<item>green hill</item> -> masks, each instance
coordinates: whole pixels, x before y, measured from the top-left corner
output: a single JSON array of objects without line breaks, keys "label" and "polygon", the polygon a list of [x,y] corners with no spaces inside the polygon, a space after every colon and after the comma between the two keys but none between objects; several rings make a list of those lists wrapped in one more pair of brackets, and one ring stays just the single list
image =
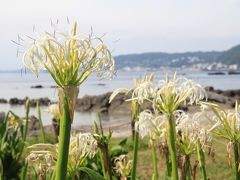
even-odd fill
[{"label": "green hill", "polygon": [[222,53],[218,58],[218,61],[222,62],[226,64],[236,64],[240,65],[240,45],[236,45],[238,46],[235,46],[228,50],[223,52]]},{"label": "green hill", "polygon": [[238,45],[226,51],[221,51],[200,52],[202,51],[196,52],[173,53],[157,52],[150,52],[148,53],[136,54],[120,55],[115,57],[116,63],[118,67],[118,68],[131,67],[136,67],[136,66],[148,68],[158,68],[163,66],[172,67],[176,67],[183,66],[188,67],[195,64],[200,64],[217,62],[221,62],[225,64],[236,64],[240,65],[240,45]]}]

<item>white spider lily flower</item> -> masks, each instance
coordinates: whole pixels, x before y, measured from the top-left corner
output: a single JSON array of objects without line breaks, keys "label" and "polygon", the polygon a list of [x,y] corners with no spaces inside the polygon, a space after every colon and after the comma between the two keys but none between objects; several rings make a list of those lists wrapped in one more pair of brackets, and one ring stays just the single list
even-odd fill
[{"label": "white spider lily flower", "polygon": [[34,144],[36,145],[29,146],[28,149],[30,149],[30,152],[26,159],[28,161],[29,167],[35,169],[37,168],[38,173],[45,172],[51,173],[54,170],[56,162],[57,156],[57,147],[56,145],[48,144]]},{"label": "white spider lily flower", "polygon": [[211,103],[201,102],[201,104],[209,109],[214,113],[214,116],[209,117],[209,119],[215,122],[215,123],[210,130],[215,136],[224,138],[232,142],[238,142],[240,138],[240,119],[239,112],[240,112],[238,103],[236,101],[235,107],[235,111],[225,110],[225,108],[215,104]]},{"label": "white spider lily flower", "polygon": [[70,155],[72,151],[72,153],[75,154],[77,152],[79,154],[87,154],[87,156],[91,157],[91,158],[95,156],[97,149],[97,142],[93,136],[89,133],[78,133],[80,134],[72,135],[71,137],[70,142],[70,148],[71,152],[69,152]]},{"label": "white spider lily flower", "polygon": [[130,175],[132,167],[132,160],[129,160],[127,155],[120,155],[120,156],[114,159],[115,166],[114,168],[116,172],[117,173],[122,177],[128,177]]},{"label": "white spider lily flower", "polygon": [[188,114],[181,110],[178,110],[174,112],[175,119],[176,123],[176,130],[177,132],[183,129],[187,126],[192,122],[192,120],[189,116]]},{"label": "white spider lily flower", "polygon": [[59,109],[59,105],[57,104],[51,104],[51,106],[50,104],[46,110],[46,112],[48,112],[52,114],[54,119],[59,120],[60,120],[61,116],[60,110]]},{"label": "white spider lily flower", "polygon": [[147,110],[145,110],[139,114],[139,120],[135,122],[135,130],[139,132],[140,136],[143,138],[146,136],[150,137],[152,139],[160,138],[164,136],[165,136],[166,130],[164,126],[165,121],[161,121],[161,120],[160,116],[157,116],[153,115],[151,111]]},{"label": "white spider lily flower", "polygon": [[[68,171],[70,174],[74,173],[77,169],[78,168],[82,166],[85,161],[87,157],[92,158],[94,157],[97,151],[97,143],[96,141],[90,133],[79,133],[71,136],[70,141],[68,159]],[[58,145],[46,144],[36,144],[29,147],[27,148],[30,149],[30,153],[27,158],[28,161],[33,165],[43,168],[48,167],[49,169],[51,164],[51,170],[53,170],[56,164],[57,159],[58,155]]]},{"label": "white spider lily flower", "polygon": [[91,36],[83,37],[77,34],[77,23],[75,22],[71,33],[68,34],[59,32],[50,33],[48,32],[36,39],[34,39],[23,55],[22,61],[26,68],[30,69],[34,74],[39,75],[40,70],[43,69],[47,70],[51,75],[59,87],[74,86],[78,86],[82,84],[88,77],[91,73],[96,72],[98,76],[102,78],[107,76],[111,78],[115,71],[115,63],[111,54],[107,47],[100,38]]},{"label": "white spider lily flower", "polygon": [[148,137],[153,130],[155,128],[153,122],[154,117],[151,111],[147,110],[145,111],[144,111],[139,114],[138,120],[139,121],[135,122],[135,130],[139,132],[140,136],[143,138],[148,135]]},{"label": "white spider lily flower", "polygon": [[177,145],[179,149],[179,151],[185,155],[190,155],[197,151],[197,144],[200,143],[201,148],[204,149],[211,141],[211,139],[208,132],[205,128],[201,128],[198,122],[196,121],[195,121],[190,124],[185,125],[185,127],[178,131]]},{"label": "white spider lily flower", "polygon": [[205,97],[207,100],[207,94],[205,90],[201,85],[197,83],[192,80],[184,78],[180,78],[176,80],[176,90],[178,94],[184,93],[184,91],[187,91],[188,96],[187,98],[188,104],[193,105],[191,104],[198,103],[199,103],[199,101],[204,99]]},{"label": "white spider lily flower", "polygon": [[78,168],[79,167],[83,164],[87,157],[92,158],[94,157],[97,151],[97,142],[94,138],[90,133],[80,133],[78,134],[72,135],[70,140],[69,151],[68,171],[69,171],[71,175],[71,171],[72,172],[74,173]]},{"label": "white spider lily flower", "polygon": [[142,79],[134,79],[134,85],[132,89],[122,88],[115,90],[110,97],[110,98],[109,102],[111,103],[114,98],[120,93],[124,93],[126,94],[131,93],[131,98],[126,101],[136,101],[140,104],[143,104],[144,100],[148,100],[151,99],[155,91],[154,92],[153,81],[153,74],[148,75],[150,76],[145,75]]},{"label": "white spider lily flower", "polygon": [[137,86],[133,91],[132,95],[132,99],[129,100],[137,100],[139,104],[143,104],[144,100],[150,99],[150,96],[151,98],[154,92],[153,83],[150,81],[144,81],[146,82],[142,82],[137,85]]},{"label": "white spider lily flower", "polygon": [[55,162],[55,161],[52,156],[50,152],[46,151],[33,151],[27,156],[26,160],[28,161],[29,165],[29,166],[34,168],[34,165],[37,165],[38,169],[41,175],[41,172],[50,172],[50,173],[54,170]]},{"label": "white spider lily flower", "polygon": [[180,105],[186,102],[189,104],[198,103],[198,102],[206,97],[206,93],[203,87],[200,85],[191,80],[189,80],[185,78],[177,78],[175,72],[175,74],[172,81],[169,80],[168,73],[166,76],[166,80],[164,81],[160,81],[159,84],[159,88],[158,88],[153,101],[154,105],[154,107],[164,113],[172,113],[178,109]]}]

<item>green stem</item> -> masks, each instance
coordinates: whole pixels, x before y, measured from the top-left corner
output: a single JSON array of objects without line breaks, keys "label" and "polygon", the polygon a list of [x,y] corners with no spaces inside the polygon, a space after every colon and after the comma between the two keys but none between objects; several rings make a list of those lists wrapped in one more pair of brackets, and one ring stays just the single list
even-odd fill
[{"label": "green stem", "polygon": [[153,180],[158,180],[158,168],[157,159],[156,148],[153,143],[152,148],[152,156],[153,160],[152,158],[153,162],[154,172],[153,176]]},{"label": "green stem", "polygon": [[39,104],[39,102],[37,102],[37,110],[38,118],[39,122],[42,135],[43,144],[44,142],[45,144],[46,140],[45,131],[44,130],[41,116],[41,112]]},{"label": "green stem", "polygon": [[167,153],[169,152],[165,153],[165,159],[166,169],[165,176],[167,180],[171,175],[171,164],[169,158],[169,153]]},{"label": "green stem", "polygon": [[185,168],[186,176],[186,180],[191,180],[191,168],[190,161],[190,157],[191,156],[187,155],[186,155],[185,159],[186,157],[185,162]]},{"label": "green stem", "polygon": [[133,163],[131,175],[131,180],[135,180],[136,178],[136,174],[137,162],[138,148],[139,134],[136,130],[135,132],[134,137],[134,143],[133,158]]},{"label": "green stem", "polygon": [[238,147],[238,143],[236,142],[234,142],[233,146],[234,144],[234,154],[235,164],[235,168],[236,180],[240,180],[239,164],[239,156]]},{"label": "green stem", "polygon": [[104,165],[104,169],[106,174],[106,180],[112,180],[111,169],[111,160],[109,156],[108,144],[105,144],[101,147],[100,147],[102,155]]},{"label": "green stem", "polygon": [[66,94],[64,92],[64,100],[63,113],[62,118],[60,124],[60,139],[59,143],[58,156],[56,170],[56,180],[65,180],[67,175],[67,171],[68,157],[69,148],[71,129],[71,122],[72,122],[69,111],[68,102]]},{"label": "green stem", "polygon": [[[135,180],[136,178],[137,161],[138,152],[138,148],[139,134],[137,130],[135,130],[134,133],[134,140],[133,149],[134,147],[133,152],[133,163],[131,175],[131,180]],[[137,104],[134,110],[136,112],[135,117],[137,121],[138,114],[140,113],[140,106],[141,105]],[[133,109],[132,110],[133,112]]]},{"label": "green stem", "polygon": [[101,160],[102,170],[104,178],[105,179],[107,179],[105,167],[102,153],[103,152],[99,152],[100,160]]},{"label": "green stem", "polygon": [[172,167],[172,176],[173,180],[178,180],[178,173],[177,160],[175,140],[176,131],[174,119],[172,114],[171,112],[168,116],[168,122],[169,126],[168,133],[168,141],[169,151],[171,159]]},{"label": "green stem", "polygon": [[26,118],[25,116],[26,120],[25,118],[26,122],[23,136],[23,140],[26,141],[26,139],[28,131],[28,122],[29,118],[30,104],[29,100],[27,97],[25,106],[26,110]]},{"label": "green stem", "polygon": [[202,150],[200,142],[198,140],[197,145],[197,150],[199,165],[201,170],[202,176],[204,180],[207,180],[207,176],[205,164],[205,156],[203,150]]}]

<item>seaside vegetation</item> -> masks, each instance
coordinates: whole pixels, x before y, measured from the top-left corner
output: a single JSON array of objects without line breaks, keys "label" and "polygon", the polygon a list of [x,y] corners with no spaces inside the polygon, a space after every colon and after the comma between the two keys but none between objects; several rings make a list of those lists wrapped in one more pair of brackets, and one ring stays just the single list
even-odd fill
[{"label": "seaside vegetation", "polygon": [[[204,88],[192,80],[177,76],[176,72],[171,79],[167,73],[165,79],[154,79],[154,74],[146,75],[141,79],[134,79],[132,89],[123,88],[115,90],[109,99],[109,103],[120,93],[128,94],[130,98],[125,101],[131,101],[131,119],[132,137],[113,138],[113,130],[104,131],[100,116],[92,126],[93,131],[86,133],[75,132],[71,129],[77,97],[79,93],[79,89],[84,82],[92,73],[96,73],[100,78],[107,77],[111,78],[115,72],[115,62],[107,46],[103,44],[102,39],[90,36],[82,38],[77,32],[77,23],[74,23],[73,27],[69,33],[55,32],[51,33],[47,32],[38,39],[33,39],[30,45],[26,47],[23,57],[23,64],[38,76],[41,68],[48,71],[58,87],[59,100],[57,104],[48,108],[55,120],[61,129],[53,134],[46,133],[42,125],[41,108],[37,105],[37,112],[40,125],[40,136],[36,137],[28,136],[29,110],[29,100],[26,101],[26,113],[23,118],[11,111],[6,113],[4,121],[0,123],[0,180],[17,179],[39,179],[43,180],[54,179],[58,180],[73,179],[107,180],[150,179],[154,180],[163,179],[181,180],[210,179],[240,179],[239,151],[240,125],[239,105],[236,101],[235,110],[227,110],[216,104],[207,102],[207,95]],[[191,114],[183,109],[182,105],[189,106],[199,106],[198,111]],[[151,108],[147,109],[144,103],[151,103]]]}]

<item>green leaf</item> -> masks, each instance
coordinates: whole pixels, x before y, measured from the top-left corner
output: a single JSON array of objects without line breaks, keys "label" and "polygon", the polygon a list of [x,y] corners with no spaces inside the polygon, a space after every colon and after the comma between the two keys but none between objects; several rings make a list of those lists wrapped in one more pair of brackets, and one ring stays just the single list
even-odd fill
[{"label": "green leaf", "polygon": [[87,176],[89,180],[104,180],[104,177],[95,171],[89,168],[85,167],[81,167],[79,168],[80,172],[81,172],[87,175]]},{"label": "green leaf", "polygon": [[126,138],[122,140],[119,142],[120,147],[121,146],[125,146],[127,144],[127,140],[129,139]]},{"label": "green leaf", "polygon": [[126,149],[122,146],[118,145],[116,145],[112,147],[110,151],[110,155],[112,158],[118,156],[122,155],[123,154],[127,154],[128,153]]}]

